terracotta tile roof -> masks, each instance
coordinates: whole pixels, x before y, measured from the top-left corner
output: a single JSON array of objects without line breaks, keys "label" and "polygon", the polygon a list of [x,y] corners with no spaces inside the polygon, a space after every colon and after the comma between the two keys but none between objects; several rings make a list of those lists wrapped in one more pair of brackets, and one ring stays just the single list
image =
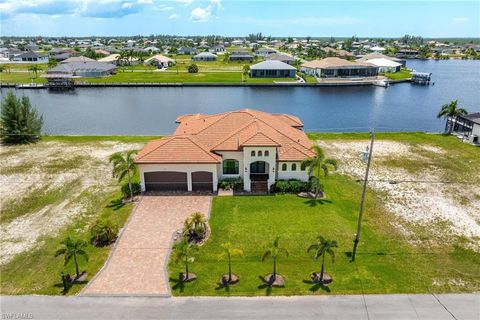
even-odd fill
[{"label": "terracotta tile roof", "polygon": [[218,163],[222,160],[220,156],[212,153],[189,136],[168,136],[158,140],[153,140],[146,145],[137,156],[135,160],[136,163]]},{"label": "terracotta tile roof", "polygon": [[291,147],[279,153],[278,161],[298,161],[313,156],[313,152],[311,150],[303,148],[299,148],[295,146],[291,146]]},{"label": "terracotta tile roof", "polygon": [[351,61],[343,59],[336,57],[329,57],[319,60],[314,60],[305,62],[302,66],[303,67],[315,69],[337,68],[360,67],[375,67],[375,66],[366,62],[361,62]]},{"label": "terracotta tile roof", "polygon": [[180,116],[175,120],[179,124],[173,135],[160,140],[149,143],[138,156],[136,162],[141,163],[208,163],[221,161],[221,157],[215,151],[240,151],[245,146],[277,146],[280,154],[285,153],[285,157],[292,161],[300,161],[313,154],[310,141],[304,132],[299,129],[304,126],[299,118],[291,115],[283,114],[273,114],[249,109],[235,111],[212,115],[200,114],[191,114]]}]

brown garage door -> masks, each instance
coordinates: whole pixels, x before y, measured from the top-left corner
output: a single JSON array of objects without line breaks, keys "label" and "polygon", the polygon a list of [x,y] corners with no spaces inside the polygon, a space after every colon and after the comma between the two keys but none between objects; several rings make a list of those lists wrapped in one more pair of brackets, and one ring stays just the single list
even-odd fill
[{"label": "brown garage door", "polygon": [[211,172],[199,171],[197,172],[192,172],[192,190],[195,191],[212,191],[213,189],[213,175]]},{"label": "brown garage door", "polygon": [[182,172],[166,171],[161,171],[157,172],[150,172],[144,173],[146,191],[176,190],[180,190],[185,191],[188,189],[187,184],[187,173]]}]

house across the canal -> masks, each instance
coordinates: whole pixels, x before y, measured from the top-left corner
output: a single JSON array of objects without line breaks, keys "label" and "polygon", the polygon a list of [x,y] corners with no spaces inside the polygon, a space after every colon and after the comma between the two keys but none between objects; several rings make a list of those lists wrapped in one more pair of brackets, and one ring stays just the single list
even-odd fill
[{"label": "house across the canal", "polygon": [[376,77],[378,74],[378,67],[367,62],[361,62],[351,61],[335,57],[329,57],[324,59],[308,61],[301,66],[301,72],[315,77],[324,78],[342,78],[365,77]]},{"label": "house across the canal", "polygon": [[303,160],[314,155],[311,149],[312,144],[302,129],[304,125],[298,117],[286,114],[272,114],[250,109],[210,115],[202,114],[187,114],[177,118],[178,127],[172,135],[149,142],[137,156],[135,160],[139,167],[142,191],[169,190],[195,191],[200,190],[216,191],[218,182],[227,178],[238,178],[242,180],[245,191],[266,192],[277,180],[288,179],[297,179],[308,182],[309,177],[308,172],[302,164]]}]

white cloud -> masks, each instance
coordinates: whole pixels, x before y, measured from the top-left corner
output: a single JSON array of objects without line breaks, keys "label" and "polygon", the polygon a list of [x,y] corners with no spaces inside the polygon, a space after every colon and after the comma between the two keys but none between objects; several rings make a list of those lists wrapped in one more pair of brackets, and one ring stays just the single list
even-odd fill
[{"label": "white cloud", "polygon": [[177,19],[181,17],[181,15],[176,13],[171,14],[168,18],[169,19]]},{"label": "white cloud", "polygon": [[195,0],[176,0],[176,2],[180,3],[186,6],[188,6]]},{"label": "white cloud", "polygon": [[453,19],[453,23],[458,24],[464,24],[469,22],[470,20],[469,18],[465,17],[456,17],[454,18]]},{"label": "white cloud", "polygon": [[221,0],[210,0],[210,4],[206,7],[198,7],[192,10],[191,12],[190,19],[195,22],[205,22],[209,21],[212,17],[214,17],[217,12],[222,9],[222,5]]}]

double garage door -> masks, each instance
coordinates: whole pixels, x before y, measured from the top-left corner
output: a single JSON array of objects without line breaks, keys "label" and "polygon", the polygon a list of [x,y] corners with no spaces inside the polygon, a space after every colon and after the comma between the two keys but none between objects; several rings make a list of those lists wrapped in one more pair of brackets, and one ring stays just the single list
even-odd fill
[{"label": "double garage door", "polygon": [[[159,171],[157,172],[150,172],[144,173],[145,185],[146,191],[188,191],[187,172],[165,171]],[[211,172],[201,171],[191,172],[192,180],[192,191],[213,191],[213,175]]]}]

